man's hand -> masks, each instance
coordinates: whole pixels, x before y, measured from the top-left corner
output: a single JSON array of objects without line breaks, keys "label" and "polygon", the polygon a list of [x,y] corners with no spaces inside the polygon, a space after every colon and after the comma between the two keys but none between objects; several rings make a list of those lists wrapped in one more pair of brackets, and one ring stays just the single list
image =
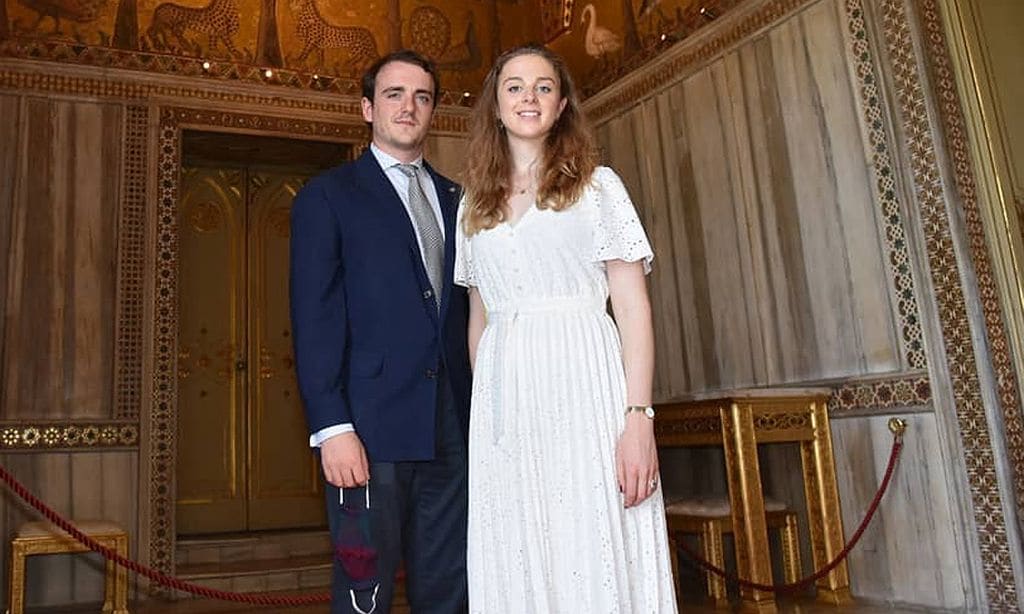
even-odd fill
[{"label": "man's hand", "polygon": [[369,471],[368,462],[364,447],[355,432],[347,432],[329,438],[320,445],[322,467],[326,480],[331,484],[340,488],[350,488],[365,485],[369,478]]},{"label": "man's hand", "polygon": [[619,487],[624,496],[624,506],[628,508],[639,504],[653,493],[657,486],[658,468],[657,450],[653,430],[653,421],[640,413],[632,412],[627,416],[625,429],[619,439],[616,450],[616,464]]}]

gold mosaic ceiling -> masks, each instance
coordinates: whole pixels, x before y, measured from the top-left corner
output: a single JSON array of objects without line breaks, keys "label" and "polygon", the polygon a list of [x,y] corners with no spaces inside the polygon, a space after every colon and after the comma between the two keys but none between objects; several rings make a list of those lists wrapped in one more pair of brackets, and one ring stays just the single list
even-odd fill
[{"label": "gold mosaic ceiling", "polygon": [[441,68],[446,103],[470,103],[489,66],[500,51],[525,42],[543,42],[566,57],[585,93],[592,93],[714,19],[742,0],[337,0],[0,0],[0,55],[120,67],[132,69],[357,93],[357,76],[375,58],[392,49],[409,46],[433,58]]}]

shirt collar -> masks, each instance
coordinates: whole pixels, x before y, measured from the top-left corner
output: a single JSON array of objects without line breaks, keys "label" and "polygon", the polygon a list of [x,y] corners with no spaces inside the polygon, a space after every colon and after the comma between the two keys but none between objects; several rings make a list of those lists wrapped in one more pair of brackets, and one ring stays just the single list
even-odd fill
[{"label": "shirt collar", "polygon": [[[370,144],[370,149],[375,158],[383,170],[388,170],[397,165],[402,164],[402,162],[396,158],[385,152],[373,143]],[[411,162],[411,164],[421,169],[423,168],[423,158],[421,156]]]}]

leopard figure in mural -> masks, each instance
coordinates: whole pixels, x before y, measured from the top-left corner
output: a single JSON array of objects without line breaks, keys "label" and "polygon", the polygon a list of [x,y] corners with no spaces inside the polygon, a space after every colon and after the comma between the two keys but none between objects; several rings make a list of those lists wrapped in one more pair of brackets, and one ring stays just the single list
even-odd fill
[{"label": "leopard figure in mural", "polygon": [[357,26],[340,26],[329,23],[320,12],[314,0],[292,0],[291,9],[297,11],[296,35],[305,44],[295,61],[303,63],[313,51],[317,52],[318,66],[324,66],[324,53],[326,49],[342,49],[346,54],[345,66],[350,69],[360,69],[379,58],[375,37],[368,28]]},{"label": "leopard figure in mural", "polygon": [[219,43],[223,43],[232,58],[241,56],[232,40],[240,29],[240,14],[235,0],[211,0],[206,6],[199,8],[190,8],[170,2],[163,2],[156,7],[145,36],[153,47],[160,50],[172,50],[172,39],[183,50],[198,54],[202,53],[201,47],[185,35],[189,32],[207,35],[209,44],[208,53],[217,53]]}]

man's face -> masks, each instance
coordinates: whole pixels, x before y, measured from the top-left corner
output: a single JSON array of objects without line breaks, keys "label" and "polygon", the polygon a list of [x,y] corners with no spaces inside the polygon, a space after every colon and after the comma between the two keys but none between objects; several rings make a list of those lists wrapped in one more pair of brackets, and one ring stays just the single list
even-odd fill
[{"label": "man's face", "polygon": [[427,134],[435,105],[433,81],[431,75],[418,66],[400,61],[385,64],[377,74],[373,101],[362,98],[363,120],[372,123],[373,142],[383,151],[404,162],[411,162],[421,155],[423,143]]}]

